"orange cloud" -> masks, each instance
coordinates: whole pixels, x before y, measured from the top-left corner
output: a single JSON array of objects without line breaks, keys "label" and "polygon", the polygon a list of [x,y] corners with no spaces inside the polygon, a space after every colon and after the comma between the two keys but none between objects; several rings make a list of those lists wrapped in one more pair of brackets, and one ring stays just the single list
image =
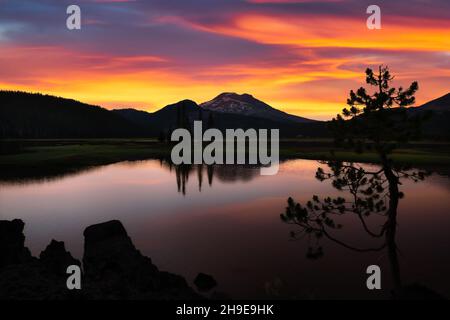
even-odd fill
[{"label": "orange cloud", "polygon": [[404,21],[404,18],[393,18],[383,23],[381,30],[369,30],[366,26],[366,16],[362,15],[358,19],[340,18],[335,16],[291,15],[275,16],[255,14],[239,14],[232,19],[231,23],[223,24],[200,24],[192,23],[192,26],[201,30],[241,38],[266,44],[283,45],[292,45],[302,47],[358,48],[381,48],[385,50],[403,50],[401,49],[428,51],[448,51],[450,47],[450,23],[446,21],[440,22],[427,20],[423,21]]}]

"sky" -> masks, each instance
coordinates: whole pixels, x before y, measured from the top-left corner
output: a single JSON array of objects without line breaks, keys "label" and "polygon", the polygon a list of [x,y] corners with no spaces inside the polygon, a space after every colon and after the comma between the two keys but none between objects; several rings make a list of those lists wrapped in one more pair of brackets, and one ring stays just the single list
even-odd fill
[{"label": "sky", "polygon": [[[94,0],[0,0],[0,89],[40,92],[71,98],[112,109],[131,107],[153,112],[169,104],[189,98],[199,103],[207,101],[224,92],[248,93],[278,109],[301,116],[317,119],[330,119],[344,108],[349,90],[365,85],[364,71],[368,67],[376,68],[380,64],[388,65],[395,76],[394,85],[405,87],[417,79],[420,88],[416,96],[418,105],[450,92],[450,0],[390,0],[386,1],[342,0],[309,1],[305,0]],[[66,26],[67,6],[75,4],[81,8],[81,30],[68,30]],[[366,27],[367,7],[375,3],[381,8],[381,30],[371,30]]]}]

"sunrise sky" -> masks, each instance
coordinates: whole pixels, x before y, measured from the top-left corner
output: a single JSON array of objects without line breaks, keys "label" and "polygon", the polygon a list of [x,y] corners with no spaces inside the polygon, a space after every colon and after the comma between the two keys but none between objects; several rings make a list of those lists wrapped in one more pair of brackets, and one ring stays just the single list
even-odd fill
[{"label": "sunrise sky", "polygon": [[[419,104],[448,93],[450,81],[450,0],[390,0],[386,1],[336,0],[309,1],[305,0],[157,0],[142,1],[100,0],[83,1],[79,0],[9,1],[0,0],[0,89],[9,89],[48,93],[96,104],[109,108],[130,107],[153,111],[171,103],[188,98],[200,103],[211,99],[222,92],[249,93],[279,109],[302,116],[318,119],[329,119],[343,108],[349,91],[363,85],[365,67],[388,64],[396,77],[396,84],[405,86],[418,79],[420,87],[417,98]],[[66,27],[66,7],[74,3],[81,7],[82,30],[69,31]],[[382,30],[369,30],[366,26],[366,9],[371,3],[381,6]]]}]

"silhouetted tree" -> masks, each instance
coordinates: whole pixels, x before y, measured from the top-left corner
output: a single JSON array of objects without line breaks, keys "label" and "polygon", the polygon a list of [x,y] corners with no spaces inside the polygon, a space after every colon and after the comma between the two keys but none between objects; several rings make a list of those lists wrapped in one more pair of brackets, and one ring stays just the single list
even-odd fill
[{"label": "silhouetted tree", "polygon": [[[377,155],[380,166],[374,169],[367,165],[361,165],[349,162],[328,161],[329,172],[319,167],[315,176],[320,181],[331,180],[334,188],[350,193],[350,198],[338,197],[326,197],[321,199],[316,195],[304,205],[295,202],[292,198],[288,198],[288,205],[284,214],[280,214],[282,221],[301,227],[291,232],[291,236],[296,239],[306,236],[311,240],[307,255],[311,258],[320,258],[324,252],[317,239],[325,238],[335,242],[349,249],[360,252],[377,251],[387,248],[395,286],[400,288],[401,282],[395,237],[396,233],[398,204],[403,195],[399,190],[400,180],[408,177],[416,182],[425,179],[426,173],[418,170],[412,170],[407,166],[394,163],[391,155],[399,143],[405,143],[412,138],[418,138],[423,117],[420,115],[413,117],[407,115],[405,107],[414,103],[414,95],[418,88],[417,82],[413,82],[407,89],[391,87],[392,77],[387,67],[380,66],[376,75],[371,69],[366,69],[366,83],[376,88],[372,94],[362,87],[355,92],[352,90],[347,101],[348,107],[332,121],[331,128],[338,146],[350,149],[358,153],[372,151]],[[347,214],[353,214],[360,222],[366,233],[380,242],[374,247],[361,247],[341,241],[334,232],[344,226],[337,222],[338,217]],[[373,212],[386,217],[385,223],[377,230],[372,230],[369,226],[367,219]]]},{"label": "silhouetted tree", "polygon": [[160,131],[158,138],[158,141],[161,142],[166,142],[166,136],[164,131]]},{"label": "silhouetted tree", "polygon": [[216,128],[215,127],[214,117],[212,112],[209,112],[208,119],[207,127],[208,129],[212,128]]},{"label": "silhouetted tree", "polygon": [[191,131],[189,120],[186,103],[187,102],[183,101],[181,106],[177,108],[177,128],[182,128]]}]

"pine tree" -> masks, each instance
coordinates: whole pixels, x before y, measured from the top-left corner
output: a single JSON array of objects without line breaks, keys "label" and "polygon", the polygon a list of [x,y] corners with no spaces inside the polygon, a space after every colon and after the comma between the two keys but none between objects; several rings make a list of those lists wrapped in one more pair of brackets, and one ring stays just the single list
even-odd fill
[{"label": "pine tree", "polygon": [[[316,240],[323,238],[333,241],[346,248],[360,252],[378,251],[387,249],[394,281],[396,288],[401,287],[401,279],[395,239],[397,224],[397,212],[399,201],[404,195],[399,189],[400,179],[411,179],[417,182],[423,180],[427,173],[409,168],[394,162],[391,156],[399,144],[420,136],[420,126],[425,118],[419,116],[413,117],[408,116],[405,106],[412,105],[415,101],[414,95],[418,89],[418,82],[413,82],[407,89],[391,87],[391,83],[394,78],[387,67],[380,66],[376,75],[371,69],[366,69],[366,83],[376,88],[372,94],[362,87],[355,92],[352,90],[347,101],[348,107],[331,122],[331,127],[337,145],[360,153],[370,151],[377,155],[380,166],[377,170],[370,170],[365,166],[350,162],[332,161],[323,162],[330,166],[328,171],[318,167],[316,178],[321,181],[331,180],[334,188],[350,193],[349,199],[340,196],[333,198],[328,196],[321,199],[316,195],[303,206],[289,197],[285,213],[280,215],[282,221],[300,227],[290,233],[293,238],[298,239],[306,235],[311,242],[307,254],[309,258],[319,259],[325,252]],[[380,241],[379,245],[372,247],[361,247],[341,240],[334,234],[343,227],[337,220],[344,214],[354,215],[368,235]],[[377,231],[371,228],[367,220],[374,213],[387,217],[385,223]]]}]

